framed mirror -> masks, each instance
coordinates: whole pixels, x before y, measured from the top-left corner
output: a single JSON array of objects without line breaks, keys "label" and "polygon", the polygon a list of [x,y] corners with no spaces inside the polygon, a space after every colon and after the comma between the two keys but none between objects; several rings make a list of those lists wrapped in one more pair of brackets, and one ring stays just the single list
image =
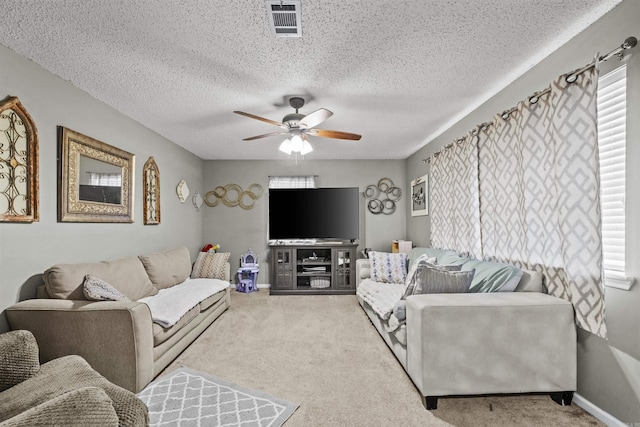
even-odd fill
[{"label": "framed mirror", "polygon": [[69,129],[59,126],[58,131],[59,155],[59,167],[58,222],[116,222],[133,223],[133,207],[134,155],[128,152]]},{"label": "framed mirror", "polygon": [[39,221],[38,184],[38,136],[36,127],[32,119],[17,97],[8,97],[0,102],[0,222],[19,222],[30,223]]}]

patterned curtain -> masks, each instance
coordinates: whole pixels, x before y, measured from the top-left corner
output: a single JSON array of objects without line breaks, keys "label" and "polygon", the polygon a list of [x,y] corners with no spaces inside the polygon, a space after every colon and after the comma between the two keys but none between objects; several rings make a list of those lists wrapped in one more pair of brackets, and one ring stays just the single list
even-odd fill
[{"label": "patterned curtain", "polygon": [[[576,313],[576,322],[579,327],[602,337],[607,336],[604,321],[604,294],[602,284],[602,247],[599,191],[600,187],[596,119],[596,94],[598,75],[597,66],[577,74],[576,82],[567,83],[565,74],[556,79],[547,91],[537,97],[537,103],[524,101],[508,114],[495,116],[492,122],[479,128],[468,140],[477,150],[477,160],[465,163],[465,167],[478,174],[477,184],[469,181],[466,173],[460,184],[479,194],[480,258],[510,263],[542,273],[549,293],[572,302]],[[444,213],[435,198],[455,198],[460,190],[456,184],[445,181],[458,179],[463,174],[455,173],[448,178],[440,177],[461,165],[442,155],[453,150],[446,150],[432,161],[432,246],[466,251],[450,242],[461,242],[459,227],[442,218],[451,215],[451,201],[445,204]],[[435,187],[445,182],[444,195]],[[466,231],[461,234],[464,242]]]},{"label": "patterned curtain", "polygon": [[461,139],[432,159],[431,166],[431,172],[430,203],[437,208],[433,209],[431,218],[432,230],[432,245],[439,248],[453,250],[475,258],[482,258],[482,253],[480,233],[478,181],[478,146],[470,135],[465,138]]}]

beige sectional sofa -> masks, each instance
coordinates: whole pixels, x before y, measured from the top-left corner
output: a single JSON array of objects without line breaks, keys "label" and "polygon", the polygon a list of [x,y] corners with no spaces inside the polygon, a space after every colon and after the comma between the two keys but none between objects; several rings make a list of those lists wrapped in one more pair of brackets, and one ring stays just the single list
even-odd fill
[{"label": "beige sectional sofa", "polygon": [[[509,292],[428,294],[413,295],[406,298],[404,322],[397,322],[393,315],[382,316],[375,299],[383,299],[387,286],[403,286],[372,283],[370,261],[362,258],[356,264],[358,283],[358,300],[368,317],[401,364],[420,392],[426,409],[436,409],[438,398],[450,396],[525,393],[549,393],[556,403],[570,404],[576,385],[576,335],[573,307],[569,302],[544,293],[541,273],[523,270],[516,287]],[[415,248],[409,255],[410,262],[425,252],[436,258],[439,264],[466,264],[479,269],[485,268],[479,260],[466,259],[450,252],[429,248]],[[490,276],[485,269],[485,279]]]},{"label": "beige sectional sofa", "polygon": [[[8,322],[12,330],[22,329],[31,331],[39,344],[41,363],[71,354],[81,355],[97,371],[115,384],[138,393],[230,306],[230,265],[226,263],[223,280],[213,279],[189,279],[192,265],[188,249],[183,247],[164,252],[95,263],[61,264],[53,266],[44,273],[44,285],[38,288],[38,298],[19,302],[6,310]],[[182,294],[189,294],[188,280],[215,287],[215,292],[194,305],[171,326],[163,326],[153,320],[150,306],[138,300],[181,289]],[[100,278],[111,285],[127,297],[128,301],[91,301],[86,299],[83,292],[83,281],[87,274]]]}]

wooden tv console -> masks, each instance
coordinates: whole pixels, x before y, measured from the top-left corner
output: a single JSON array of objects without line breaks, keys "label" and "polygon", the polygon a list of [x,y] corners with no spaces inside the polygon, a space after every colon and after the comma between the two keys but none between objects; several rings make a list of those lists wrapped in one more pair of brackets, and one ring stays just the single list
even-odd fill
[{"label": "wooden tv console", "polygon": [[346,243],[342,244],[332,244],[328,244],[280,245],[270,245],[270,262],[271,280],[270,295],[299,294],[355,294],[356,289],[355,270],[357,244]]}]

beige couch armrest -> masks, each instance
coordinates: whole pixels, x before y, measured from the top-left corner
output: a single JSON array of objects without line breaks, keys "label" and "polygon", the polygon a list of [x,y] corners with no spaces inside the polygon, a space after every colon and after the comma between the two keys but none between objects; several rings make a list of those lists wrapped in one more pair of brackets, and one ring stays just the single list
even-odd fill
[{"label": "beige couch armrest", "polygon": [[230,263],[227,262],[225,268],[225,275],[224,280],[225,280],[231,283],[231,272]]},{"label": "beige couch armrest", "polygon": [[41,363],[66,355],[75,354],[82,356],[96,370],[112,382],[133,392],[138,392],[153,379],[154,370],[152,320],[148,306],[142,303],[129,301],[108,301],[96,302],[72,300],[46,299],[34,299],[20,302],[6,309],[8,323],[12,329],[26,329],[33,333],[39,346]]},{"label": "beige couch armrest", "polygon": [[576,390],[576,336],[573,307],[569,302],[546,294],[529,292],[483,294],[435,294],[409,296],[406,301],[407,359],[407,372],[424,396],[474,395],[481,394],[572,391]]},{"label": "beige couch armrest", "polygon": [[370,263],[369,259],[357,259],[356,262],[356,285],[359,285],[361,281],[367,278],[370,278]]}]

